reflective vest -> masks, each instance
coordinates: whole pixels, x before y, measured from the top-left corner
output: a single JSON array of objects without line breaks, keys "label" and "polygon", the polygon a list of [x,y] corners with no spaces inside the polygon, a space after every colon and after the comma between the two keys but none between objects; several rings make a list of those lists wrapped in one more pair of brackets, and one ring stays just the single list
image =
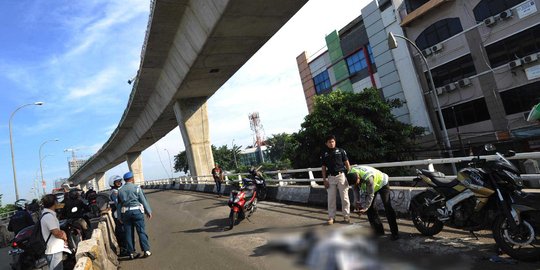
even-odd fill
[{"label": "reflective vest", "polygon": [[353,166],[350,171],[353,172],[357,173],[362,181],[361,180],[360,191],[361,189],[364,193],[367,190],[366,185],[366,181],[369,177],[373,176],[374,192],[376,192],[381,189],[384,185],[384,176],[385,174],[378,170],[374,168],[367,166]]}]

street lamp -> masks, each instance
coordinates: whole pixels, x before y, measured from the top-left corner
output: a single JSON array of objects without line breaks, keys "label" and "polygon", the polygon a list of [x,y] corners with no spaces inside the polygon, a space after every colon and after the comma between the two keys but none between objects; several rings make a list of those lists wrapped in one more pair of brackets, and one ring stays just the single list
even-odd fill
[{"label": "street lamp", "polygon": [[232,143],[232,148],[234,160],[236,169],[238,168],[238,166],[236,156],[236,151],[234,143],[235,138],[234,140],[233,138]]},{"label": "street lamp", "polygon": [[[42,148],[46,143],[54,141],[59,141],[59,139],[54,139],[50,140],[47,140],[43,142],[40,146],[39,150],[40,166],[41,178],[42,184],[43,186],[44,180],[42,167],[42,163],[43,159],[48,156],[46,156],[42,158],[41,152],[42,150]],[[43,194],[46,194],[45,187],[44,185],[43,188]]]},{"label": "street lamp", "polygon": [[173,168],[170,154],[168,150],[168,149],[165,148],[164,150],[167,151],[170,165],[171,173],[171,178],[175,177],[174,176],[173,172]]},{"label": "street lamp", "polygon": [[[404,40],[413,46],[417,50],[425,65],[427,70],[429,79],[430,87],[430,91],[434,99],[436,104],[441,125],[442,129],[444,145],[445,150],[448,153],[449,157],[453,157],[451,150],[451,146],[447,130],[440,105],[431,71],[428,64],[427,60],[422,52],[414,42],[407,38],[401,35],[395,34],[394,35],[391,31],[388,35],[388,45],[390,49],[394,49],[398,47],[396,38],[400,38]],[[454,163],[450,163],[452,164],[453,173],[456,174],[456,168]]]},{"label": "street lamp", "polygon": [[14,152],[12,134],[12,119],[17,111],[27,106],[35,105],[39,106],[45,104],[42,102],[34,102],[36,103],[31,103],[23,105],[14,110],[11,115],[9,119],[9,131],[10,139],[11,157],[12,161],[13,177],[15,190],[16,200],[19,200],[19,196],[17,183],[16,174],[16,168],[15,163]]}]

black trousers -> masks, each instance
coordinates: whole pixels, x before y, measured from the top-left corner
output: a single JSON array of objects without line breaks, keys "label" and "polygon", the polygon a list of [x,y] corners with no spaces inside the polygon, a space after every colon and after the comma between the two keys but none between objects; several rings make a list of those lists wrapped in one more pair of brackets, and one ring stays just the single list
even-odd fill
[{"label": "black trousers", "polygon": [[[374,201],[378,193],[379,194],[383,203],[385,209],[385,213],[387,218],[392,235],[398,235],[398,227],[396,219],[396,215],[394,209],[392,208],[390,196],[390,190],[389,185],[385,185],[378,191],[375,194]],[[376,208],[375,206],[375,202],[373,201],[367,212],[368,218],[371,226],[374,230],[377,235],[384,235],[384,229]]]}]

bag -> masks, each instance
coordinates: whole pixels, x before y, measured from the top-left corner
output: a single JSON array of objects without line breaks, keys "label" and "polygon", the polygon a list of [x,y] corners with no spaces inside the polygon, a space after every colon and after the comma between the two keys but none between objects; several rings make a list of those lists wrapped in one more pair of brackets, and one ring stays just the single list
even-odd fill
[{"label": "bag", "polygon": [[27,246],[25,250],[26,253],[33,258],[38,259],[44,255],[47,247],[47,244],[52,234],[50,233],[46,241],[43,239],[41,225],[41,219],[47,214],[51,214],[47,212],[43,214],[38,222],[34,226],[28,242]]}]

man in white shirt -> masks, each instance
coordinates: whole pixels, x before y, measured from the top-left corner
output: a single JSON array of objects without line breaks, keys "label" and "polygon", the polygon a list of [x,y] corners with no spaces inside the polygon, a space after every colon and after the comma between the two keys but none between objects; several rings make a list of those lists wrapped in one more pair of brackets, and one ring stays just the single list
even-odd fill
[{"label": "man in white shirt", "polygon": [[55,196],[51,194],[47,194],[42,199],[42,204],[44,208],[42,212],[41,227],[42,235],[47,244],[47,248],[45,252],[50,270],[63,270],[62,255],[63,255],[64,245],[67,241],[67,236],[64,231],[60,230],[59,221],[55,211],[58,204]]}]

